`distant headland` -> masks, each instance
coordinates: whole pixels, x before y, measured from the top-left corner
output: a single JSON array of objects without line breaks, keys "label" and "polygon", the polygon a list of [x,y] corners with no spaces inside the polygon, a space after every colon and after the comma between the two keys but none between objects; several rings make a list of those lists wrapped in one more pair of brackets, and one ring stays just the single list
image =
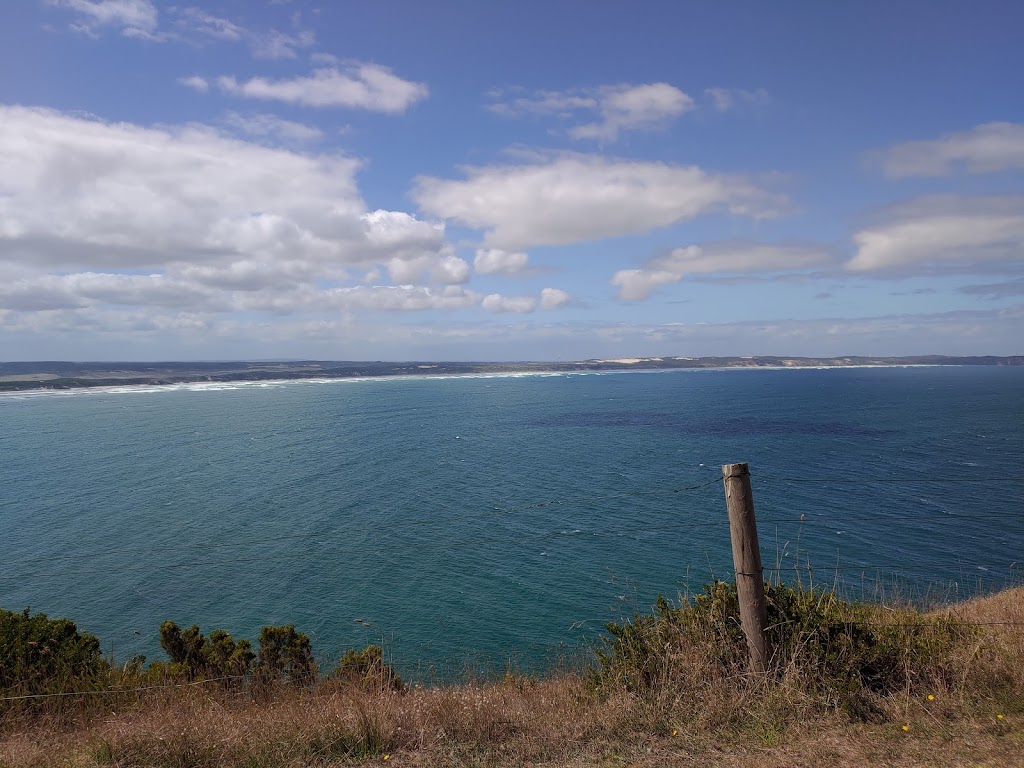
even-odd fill
[{"label": "distant headland", "polygon": [[0,392],[47,389],[58,390],[81,388],[135,385],[157,385],[208,382],[265,381],[328,378],[535,373],[560,373],[639,370],[748,368],[799,368],[888,366],[1024,366],[1024,356],[962,356],[923,355],[903,357],[868,357],[864,356],[816,357],[761,356],[743,357],[643,357],[554,361],[479,362],[423,361],[394,362],[372,361],[312,361],[150,362],[146,363],[41,361],[37,362],[0,362]]}]

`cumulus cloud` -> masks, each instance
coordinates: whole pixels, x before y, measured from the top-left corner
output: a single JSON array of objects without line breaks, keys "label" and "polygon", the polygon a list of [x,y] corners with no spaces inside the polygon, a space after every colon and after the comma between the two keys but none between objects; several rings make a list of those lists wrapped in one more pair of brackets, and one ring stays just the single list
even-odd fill
[{"label": "cumulus cloud", "polygon": [[360,162],[341,155],[308,155],[241,142],[204,127],[152,128],[80,118],[45,109],[0,106],[0,258],[29,253],[41,264],[85,263],[94,266],[136,267],[167,260],[171,253],[184,260],[208,261],[234,255],[285,255],[297,258],[352,260],[354,247],[362,244],[360,216],[365,210],[354,180]]},{"label": "cumulus cloud", "polygon": [[609,283],[619,288],[619,298],[626,300],[634,301],[647,298],[657,286],[680,282],[682,275],[664,270],[644,269],[627,269],[616,272]]},{"label": "cumulus cloud", "polygon": [[744,177],[718,174],[697,167],[621,160],[589,156],[567,155],[528,164],[467,168],[465,179],[451,180],[419,176],[411,194],[421,209],[429,214],[454,220],[470,227],[487,230],[483,241],[487,247],[510,251],[535,245],[559,245],[645,232],[706,213],[720,211],[763,218],[779,215],[789,207],[785,196],[770,193]]},{"label": "cumulus cloud", "polygon": [[845,266],[851,272],[899,274],[936,274],[940,273],[1019,270],[1024,263],[1024,197],[978,197],[943,196],[923,198],[885,210],[881,223],[855,232],[856,254]]},{"label": "cumulus cloud", "polygon": [[546,310],[553,310],[563,307],[571,302],[571,297],[569,293],[563,290],[554,288],[543,288],[541,292],[540,303],[540,308]]},{"label": "cumulus cloud", "polygon": [[[360,162],[342,155],[311,154],[250,143],[204,126],[150,127],[102,121],[45,109],[0,106],[0,273],[4,278],[0,307],[11,311],[50,310],[126,304],[218,312],[252,308],[278,312],[369,306],[396,307],[471,306],[483,299],[478,295],[413,290],[433,285],[453,287],[470,279],[471,267],[446,244],[444,223],[424,221],[404,211],[366,210],[354,180]],[[353,274],[380,267],[396,282],[413,287],[401,291],[347,292]],[[248,129],[297,131],[296,126],[263,118]]]},{"label": "cumulus cloud", "polygon": [[399,283],[423,283],[425,274],[430,282],[445,284],[464,284],[470,279],[470,267],[466,261],[451,253],[438,255],[425,255],[410,259],[393,258],[385,265],[392,281]]},{"label": "cumulus cloud", "polygon": [[420,311],[444,309],[460,309],[474,306],[480,302],[480,295],[459,286],[447,286],[440,290],[423,286],[402,285],[400,286],[363,286],[336,288],[325,293],[323,300],[337,309],[350,310],[403,311]]},{"label": "cumulus cloud", "polygon": [[763,89],[749,90],[745,89],[725,88],[716,87],[705,89],[704,93],[711,99],[713,108],[719,112],[725,112],[732,111],[746,107],[752,107],[765,106],[771,102],[771,98],[767,91]]},{"label": "cumulus cloud", "polygon": [[524,252],[509,252],[499,249],[477,249],[474,258],[474,269],[481,274],[494,274],[498,273],[513,274],[523,271],[528,266],[528,255]]},{"label": "cumulus cloud", "polygon": [[423,221],[408,213],[378,209],[374,211],[365,213],[360,216],[367,240],[376,247],[405,252],[411,250],[415,252],[425,250],[433,251],[440,248],[444,241],[444,226],[438,223]]},{"label": "cumulus cloud", "polygon": [[592,139],[604,141],[616,141],[621,131],[658,128],[693,108],[693,99],[677,88],[666,83],[657,83],[640,86],[623,86],[603,91],[600,101],[601,120],[572,128],[569,132],[570,136],[577,139]]},{"label": "cumulus cloud", "polygon": [[79,21],[74,28],[89,34],[96,34],[98,29],[104,27],[118,28],[126,36],[148,36],[154,33],[158,24],[158,11],[151,0],[49,0],[51,5],[68,9],[74,12]]},{"label": "cumulus cloud", "polygon": [[679,88],[664,82],[659,83],[607,85],[596,88],[564,91],[538,91],[531,95],[504,100],[504,94],[499,92],[488,108],[496,114],[512,117],[533,116],[549,116],[561,119],[586,119],[589,115],[597,119],[570,127],[567,131],[572,138],[614,142],[623,131],[662,128],[676,118],[694,108],[694,100]]},{"label": "cumulus cloud", "polygon": [[934,177],[948,175],[960,166],[970,173],[982,173],[1024,169],[1024,123],[994,122],[977,126],[971,130],[950,134],[934,140],[916,141],[895,145],[883,153],[882,160],[884,173],[891,178],[920,177]]},{"label": "cumulus cloud", "polygon": [[[366,210],[354,180],[360,163],[343,155],[313,154],[250,143],[204,126],[152,127],[107,122],[45,109],[0,106],[0,324],[16,333],[209,334],[253,313],[310,316],[326,323],[340,313],[471,310],[512,313],[561,308],[570,299],[561,289],[546,288],[537,296],[485,295],[465,287],[472,268],[446,241],[444,225],[400,211]],[[385,274],[392,284],[376,284]]]},{"label": "cumulus cloud", "polygon": [[386,67],[374,64],[355,64],[343,70],[336,67],[315,69],[311,75],[277,80],[259,77],[241,81],[232,76],[220,76],[216,81],[218,88],[224,92],[237,97],[276,101],[320,108],[331,107],[354,108],[386,113],[402,113],[429,94],[426,84],[403,80]]},{"label": "cumulus cloud", "polygon": [[488,311],[498,313],[508,313],[523,314],[533,312],[537,305],[537,300],[532,297],[509,297],[498,294],[491,294],[484,297],[481,303],[482,308]]},{"label": "cumulus cloud", "polygon": [[641,300],[647,298],[656,287],[679,282],[689,275],[732,274],[769,274],[801,270],[828,265],[834,261],[834,256],[825,247],[805,244],[772,244],[741,242],[727,242],[704,245],[693,245],[674,249],[668,253],[649,259],[643,268],[622,270],[612,276],[611,284],[619,287],[619,297],[626,300]]}]

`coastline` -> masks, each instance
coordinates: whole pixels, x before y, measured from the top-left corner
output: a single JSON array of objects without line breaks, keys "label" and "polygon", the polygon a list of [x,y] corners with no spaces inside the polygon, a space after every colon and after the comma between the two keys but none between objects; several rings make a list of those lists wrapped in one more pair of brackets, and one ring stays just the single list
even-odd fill
[{"label": "coastline", "polygon": [[811,370],[983,366],[991,367],[1024,366],[1024,356],[996,357],[964,357],[924,356],[881,358],[860,357],[810,358],[764,356],[760,357],[667,358],[634,358],[619,360],[588,360],[569,362],[398,362],[298,361],[286,363],[253,363],[249,362],[205,363],[180,362],[151,364],[119,363],[0,363],[0,396],[67,392],[81,390],[102,391],[199,386],[203,387],[261,385],[292,382],[318,383],[446,378],[582,375],[633,372],[656,373],[684,371],[761,370]]}]

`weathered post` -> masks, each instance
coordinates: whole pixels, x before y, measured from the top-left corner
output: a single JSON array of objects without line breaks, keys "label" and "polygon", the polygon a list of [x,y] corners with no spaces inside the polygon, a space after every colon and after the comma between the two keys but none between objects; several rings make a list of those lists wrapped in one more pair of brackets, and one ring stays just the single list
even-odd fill
[{"label": "weathered post", "polygon": [[747,462],[722,465],[724,488],[728,513],[742,628],[746,637],[753,671],[762,674],[766,672],[770,655],[767,642],[767,613],[762,565],[758,540],[749,471]]}]

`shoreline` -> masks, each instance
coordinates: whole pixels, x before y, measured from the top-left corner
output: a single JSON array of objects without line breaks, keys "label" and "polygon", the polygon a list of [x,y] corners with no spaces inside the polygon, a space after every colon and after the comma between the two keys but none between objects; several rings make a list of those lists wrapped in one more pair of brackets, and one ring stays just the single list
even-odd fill
[{"label": "shoreline", "polygon": [[152,365],[117,363],[0,363],[0,395],[58,394],[80,391],[129,391],[197,387],[201,388],[263,386],[289,382],[330,383],[341,381],[381,381],[393,379],[499,378],[624,373],[660,373],[684,371],[765,370],[814,370],[947,367],[1024,367],[1024,356],[1006,357],[959,357],[925,356],[889,358],[850,357],[834,358],[767,357],[669,358],[639,358],[626,360],[589,360],[569,362],[439,363],[407,362],[403,363],[298,361],[290,363],[160,363]]},{"label": "shoreline", "polygon": [[145,394],[175,391],[222,391],[255,388],[267,388],[292,384],[378,383],[392,381],[417,381],[463,379],[495,379],[541,377],[562,377],[628,374],[705,373],[733,371],[803,371],[932,368],[964,368],[972,366],[961,364],[865,364],[861,365],[783,366],[733,366],[690,368],[654,368],[582,370],[578,371],[546,370],[515,372],[443,373],[411,373],[369,376],[350,375],[305,377],[298,378],[286,377],[251,378],[110,384],[84,384],[69,386],[40,386],[21,389],[0,389],[0,399],[7,398],[22,399],[27,397],[87,394]]}]

